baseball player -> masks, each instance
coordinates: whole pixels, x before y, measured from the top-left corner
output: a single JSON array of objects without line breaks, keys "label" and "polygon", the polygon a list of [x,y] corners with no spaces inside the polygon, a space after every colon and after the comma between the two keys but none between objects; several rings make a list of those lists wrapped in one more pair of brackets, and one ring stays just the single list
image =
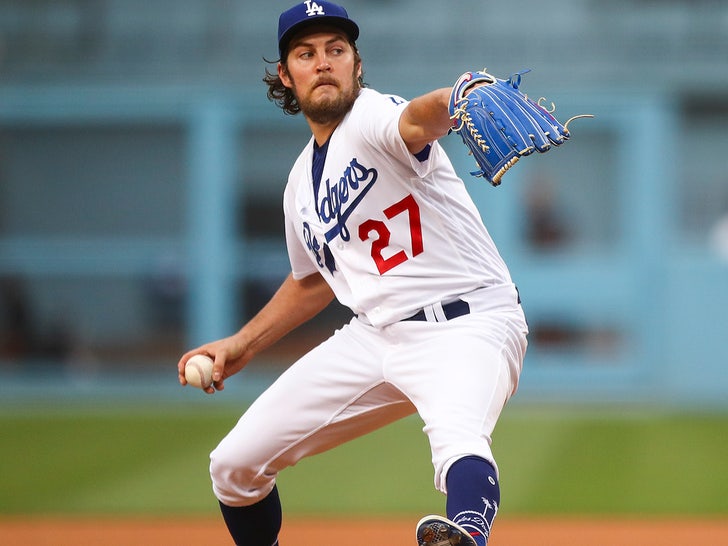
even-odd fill
[{"label": "baseball player", "polygon": [[323,0],[304,0],[280,15],[278,33],[280,59],[275,73],[265,72],[269,97],[290,114],[303,113],[313,134],[291,169],[284,195],[285,233],[292,271],[265,307],[235,334],[187,352],[178,362],[179,380],[184,386],[184,363],[194,354],[204,353],[214,358],[212,394],[260,352],[324,309],[335,298],[353,311],[353,319],[293,364],[258,398],[211,454],[211,477],[224,519],[236,545],[277,546],[282,517],[276,478],[278,473],[305,457],[322,452],[416,412],[422,419],[431,450],[435,487],[446,495],[446,516],[427,515],[415,527],[419,546],[451,545],[485,546],[500,502],[497,467],[491,448],[491,435],[504,405],[516,390],[526,348],[527,326],[515,285],[474,204],[438,141],[454,126],[448,106],[452,88],[438,89],[410,101],[365,87],[362,80],[362,62],[356,44],[360,29],[343,7]]}]

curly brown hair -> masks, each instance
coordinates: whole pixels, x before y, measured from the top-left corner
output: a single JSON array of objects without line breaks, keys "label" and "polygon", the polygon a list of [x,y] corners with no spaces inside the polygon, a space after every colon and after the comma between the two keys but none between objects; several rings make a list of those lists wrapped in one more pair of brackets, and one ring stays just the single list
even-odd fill
[{"label": "curly brown hair", "polygon": [[[301,110],[300,106],[292,90],[284,86],[278,74],[277,69],[272,73],[266,66],[263,82],[268,86],[267,96],[269,100],[281,107],[286,114],[293,115],[298,114]],[[355,43],[350,41],[354,54],[355,66],[360,65],[362,61],[357,47]],[[282,60],[276,61],[270,61],[263,59],[269,64],[277,66],[280,61],[284,70],[287,71],[287,61]],[[363,70],[361,75],[358,80],[360,88],[367,87],[363,79]],[[287,58],[287,52],[284,52],[283,58]]]}]

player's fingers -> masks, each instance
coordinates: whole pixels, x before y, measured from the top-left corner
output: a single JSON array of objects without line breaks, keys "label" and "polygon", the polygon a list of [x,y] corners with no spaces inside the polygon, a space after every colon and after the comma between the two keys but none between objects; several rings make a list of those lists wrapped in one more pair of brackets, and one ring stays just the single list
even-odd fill
[{"label": "player's fingers", "polygon": [[213,384],[217,390],[223,390],[224,387],[223,384],[225,365],[227,358],[225,351],[219,351],[214,355],[213,372],[212,376]]},{"label": "player's fingers", "polygon": [[188,358],[188,354],[184,354],[178,362],[178,379],[179,383],[183,386],[188,385],[185,377],[185,364]]},{"label": "player's fingers", "polygon": [[222,390],[222,389],[217,387],[215,383],[209,387],[203,390],[208,394],[213,394],[218,390]]}]

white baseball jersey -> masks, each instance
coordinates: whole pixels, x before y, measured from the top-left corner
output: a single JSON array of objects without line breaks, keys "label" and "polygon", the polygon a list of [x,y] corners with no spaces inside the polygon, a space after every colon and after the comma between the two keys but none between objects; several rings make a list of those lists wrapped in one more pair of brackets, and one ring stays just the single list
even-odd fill
[{"label": "white baseball jersey", "polygon": [[408,151],[398,129],[399,118],[407,102],[399,97],[381,94],[371,89],[363,89],[351,110],[330,137],[320,178],[315,180],[312,172],[315,143],[313,137],[292,167],[284,196],[286,239],[294,278],[299,279],[319,271],[331,286],[338,300],[374,326],[382,326],[410,316],[429,303],[450,301],[479,288],[511,283],[510,275],[482,221],[477,209],[440,145],[436,141],[416,157]]}]

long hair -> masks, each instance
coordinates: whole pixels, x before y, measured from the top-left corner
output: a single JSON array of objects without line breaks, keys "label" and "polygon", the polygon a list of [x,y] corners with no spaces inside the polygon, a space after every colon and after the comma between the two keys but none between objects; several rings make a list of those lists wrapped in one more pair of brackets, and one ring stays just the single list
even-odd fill
[{"label": "long hair", "polygon": [[[278,105],[286,114],[293,115],[298,114],[301,110],[300,106],[292,90],[284,86],[277,72],[277,65],[280,61],[284,70],[287,71],[287,61],[282,60],[276,61],[269,61],[264,59],[265,62],[276,67],[276,70],[272,72],[266,67],[263,81],[268,87],[267,95],[268,99]],[[361,58],[355,43],[350,41],[354,53],[355,67],[361,65]],[[362,74],[358,79],[360,89],[367,86],[363,79],[363,71]],[[283,59],[287,59],[287,52],[284,52]]]}]

